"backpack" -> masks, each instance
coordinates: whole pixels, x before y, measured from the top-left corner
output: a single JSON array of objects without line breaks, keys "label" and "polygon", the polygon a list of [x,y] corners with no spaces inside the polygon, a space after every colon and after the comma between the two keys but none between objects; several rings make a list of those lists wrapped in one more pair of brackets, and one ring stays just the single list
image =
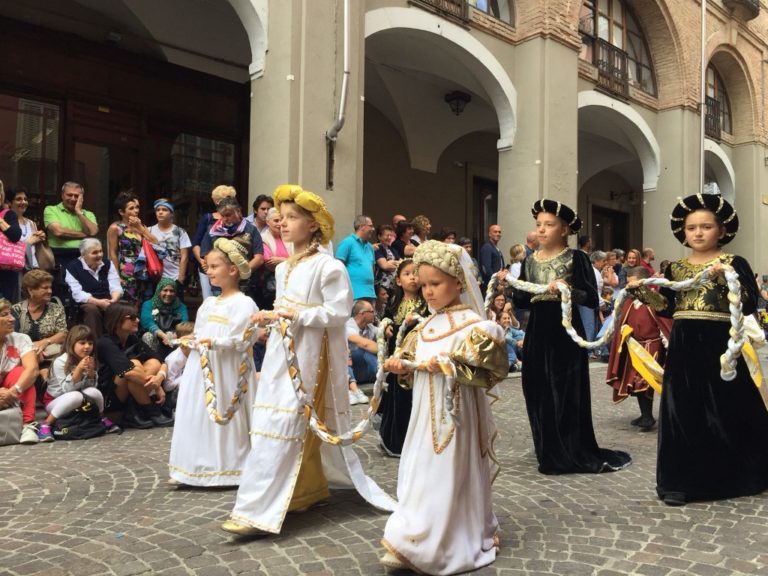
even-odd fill
[{"label": "backpack", "polygon": [[80,392],[83,397],[83,401],[80,407],[76,409],[72,412],[56,420],[53,425],[52,432],[56,440],[76,440],[92,438],[106,433],[106,428],[102,422],[98,408],[89,398]]}]

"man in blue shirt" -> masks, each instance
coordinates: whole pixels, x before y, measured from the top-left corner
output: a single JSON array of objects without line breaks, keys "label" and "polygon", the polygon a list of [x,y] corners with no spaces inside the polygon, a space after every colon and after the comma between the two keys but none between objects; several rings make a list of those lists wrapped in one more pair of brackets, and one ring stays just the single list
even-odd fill
[{"label": "man in blue shirt", "polygon": [[361,214],[354,219],[354,232],[340,242],[336,252],[336,258],[344,263],[350,278],[354,300],[365,299],[373,302],[376,298],[374,287],[374,250],[371,241],[376,233],[371,218]]}]

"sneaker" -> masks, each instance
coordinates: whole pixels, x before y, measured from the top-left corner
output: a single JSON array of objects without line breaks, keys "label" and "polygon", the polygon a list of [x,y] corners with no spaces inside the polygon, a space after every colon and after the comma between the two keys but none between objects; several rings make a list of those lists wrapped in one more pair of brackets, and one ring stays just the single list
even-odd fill
[{"label": "sneaker", "polygon": [[39,442],[38,435],[38,430],[37,423],[31,422],[23,426],[22,431],[20,438],[20,444],[35,444]]},{"label": "sneaker", "polygon": [[357,390],[353,391],[357,399],[357,404],[368,404],[369,400],[367,396],[362,390],[358,388]]},{"label": "sneaker", "polygon": [[103,425],[106,429],[106,434],[118,434],[118,435],[123,433],[123,429],[108,418],[104,416],[101,420]]},{"label": "sneaker", "polygon": [[356,394],[355,391],[349,390],[348,394],[349,396],[349,402],[350,406],[359,404],[358,403],[358,399]]},{"label": "sneaker", "polygon": [[37,432],[38,441],[42,443],[47,442],[54,442],[54,437],[52,433],[50,425],[46,424],[42,424]]}]

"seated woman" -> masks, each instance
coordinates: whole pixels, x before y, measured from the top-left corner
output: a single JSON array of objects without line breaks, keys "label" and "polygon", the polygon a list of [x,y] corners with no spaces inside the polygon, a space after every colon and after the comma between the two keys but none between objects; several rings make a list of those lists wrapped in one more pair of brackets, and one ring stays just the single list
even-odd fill
[{"label": "seated woman", "polygon": [[67,334],[67,330],[65,310],[61,304],[51,301],[53,276],[47,272],[39,269],[33,269],[26,273],[22,280],[22,291],[28,297],[11,307],[11,313],[14,317],[16,324],[15,331],[25,334],[30,337],[37,357],[41,375],[43,380],[47,379],[48,371],[53,358],[62,352],[62,347]]},{"label": "seated woman", "polygon": [[33,444],[38,442],[37,426],[35,420],[35,411],[36,393],[34,384],[38,374],[37,356],[34,352],[32,342],[27,335],[14,332],[14,318],[10,313],[11,303],[5,299],[0,299],[0,410],[10,408],[17,403],[21,403],[22,419],[23,427],[20,440],[21,444]]},{"label": "seated woman", "polygon": [[189,315],[187,307],[177,296],[176,281],[170,278],[162,278],[158,283],[154,295],[151,299],[144,302],[141,308],[141,328],[146,331],[142,337],[143,341],[163,359],[172,351],[170,340],[174,338],[175,329],[178,324],[189,320]]},{"label": "seated woman", "polygon": [[162,386],[167,374],[166,364],[138,337],[139,319],[131,305],[126,303],[118,302],[108,307],[104,315],[105,334],[96,341],[96,353],[98,364],[98,388],[104,397],[106,409],[125,409],[122,423],[124,427],[144,429],[156,426],[168,426],[173,424],[173,419],[163,415],[160,409],[166,396]]},{"label": "seated woman", "polygon": [[500,315],[497,321],[504,331],[507,352],[510,372],[514,372],[522,369],[522,349],[524,344],[525,332],[520,329],[520,325],[510,312],[503,311]]},{"label": "seated woman", "polygon": [[81,256],[66,265],[65,280],[72,294],[73,299],[79,304],[83,315],[82,323],[90,328],[95,337],[101,336],[105,310],[112,304],[120,300],[123,292],[118,273],[109,260],[105,260],[101,242],[94,238],[85,238],[80,243],[79,249]]}]

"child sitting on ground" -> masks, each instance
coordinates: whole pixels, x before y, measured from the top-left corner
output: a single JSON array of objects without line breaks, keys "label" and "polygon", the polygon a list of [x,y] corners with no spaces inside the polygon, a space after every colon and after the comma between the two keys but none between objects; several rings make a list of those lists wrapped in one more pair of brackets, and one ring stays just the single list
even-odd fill
[{"label": "child sitting on ground", "polygon": [[49,376],[47,389],[43,401],[48,415],[38,431],[39,442],[52,442],[54,438],[51,428],[56,420],[72,412],[82,405],[84,396],[98,408],[106,433],[122,433],[122,429],[108,418],[103,416],[104,400],[102,393],[96,388],[97,380],[96,360],[93,355],[94,345],[94,335],[86,325],[75,325],[70,329],[65,342],[65,351],[53,362]]},{"label": "child sitting on ground", "polygon": [[[166,393],[166,400],[164,404],[163,410],[172,412],[176,402],[176,398],[183,371],[190,353],[190,348],[183,346],[179,346],[166,356],[165,362],[168,370],[167,377],[163,384],[163,387]],[[180,339],[190,336],[194,331],[194,323],[190,321],[180,322],[176,327],[176,336]]]}]

